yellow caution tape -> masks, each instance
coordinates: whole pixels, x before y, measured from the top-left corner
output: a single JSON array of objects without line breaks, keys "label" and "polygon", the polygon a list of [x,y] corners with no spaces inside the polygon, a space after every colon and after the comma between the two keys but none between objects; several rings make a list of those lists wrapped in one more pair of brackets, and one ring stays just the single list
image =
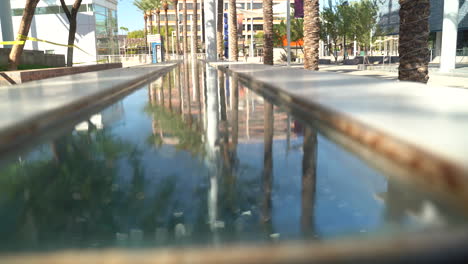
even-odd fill
[{"label": "yellow caution tape", "polygon": [[94,62],[98,62],[96,63],[102,62],[106,62],[107,60],[106,59],[102,59],[102,60],[93,61],[87,62],[82,62],[72,63],[75,64],[84,64]]},{"label": "yellow caution tape", "polygon": [[58,46],[68,47],[72,47],[78,49],[87,54],[93,56],[79,47],[75,45],[71,45],[63,44],[58,43],[45,40],[32,37],[30,37],[22,35],[18,35],[17,40],[15,41],[4,41],[0,42],[0,44],[5,45],[24,45],[26,41],[27,40],[39,42],[42,42]]},{"label": "yellow caution tape", "polygon": [[25,41],[4,41],[0,42],[0,44],[5,45],[24,45]]},{"label": "yellow caution tape", "polygon": [[76,48],[87,54],[92,56],[92,55],[88,53],[79,47],[75,45],[70,45],[57,43],[32,37],[30,37],[22,35],[18,35],[18,39],[19,39],[22,41],[29,40],[38,42],[42,42],[54,45],[66,47],[71,47]]}]

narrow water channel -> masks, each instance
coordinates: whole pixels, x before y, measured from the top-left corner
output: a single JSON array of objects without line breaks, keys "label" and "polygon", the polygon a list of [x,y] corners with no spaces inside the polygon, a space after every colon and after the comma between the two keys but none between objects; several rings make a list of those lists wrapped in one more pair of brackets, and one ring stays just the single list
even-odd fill
[{"label": "narrow water channel", "polygon": [[405,232],[419,232],[456,226],[463,220],[431,198],[391,181],[359,159],[285,111],[279,108],[226,74],[200,64],[195,68],[189,65],[181,65],[165,76],[140,88],[123,99],[92,115],[58,137],[51,138],[17,155],[4,159],[0,171],[0,252],[7,252],[118,247],[130,248],[204,246],[245,243],[277,243],[294,240],[324,240],[354,237],[387,236]]}]

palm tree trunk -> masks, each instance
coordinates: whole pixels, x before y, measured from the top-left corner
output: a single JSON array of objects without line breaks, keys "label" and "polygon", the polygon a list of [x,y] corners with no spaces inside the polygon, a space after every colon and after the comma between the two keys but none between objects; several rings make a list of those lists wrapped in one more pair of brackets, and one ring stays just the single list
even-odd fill
[{"label": "palm tree trunk", "polygon": [[188,43],[187,26],[187,1],[185,0],[183,0],[183,38],[183,50],[184,56],[187,54],[188,50]]},{"label": "palm tree trunk", "polygon": [[399,80],[413,81],[427,83],[429,78],[428,74],[429,52],[428,48],[429,28],[428,18],[430,13],[430,0],[399,0],[400,5],[400,9],[399,13],[400,17],[400,25],[399,56],[400,60],[399,71]]},{"label": "palm tree trunk", "polygon": [[165,6],[164,10],[165,14],[165,30],[166,34],[165,38],[165,51],[167,57],[169,53],[169,34],[168,17],[168,6]]},{"label": "palm tree trunk", "polygon": [[179,36],[179,21],[178,14],[179,16],[178,5],[178,0],[174,0],[173,2],[175,7],[175,15],[176,39],[176,49],[178,56],[180,53],[180,49]]},{"label": "palm tree trunk", "polygon": [[145,47],[147,47],[147,25],[148,17],[146,13],[146,10],[144,13],[144,22],[145,26],[144,29],[145,43]]},{"label": "palm tree trunk", "polygon": [[[27,0],[21,22],[19,27],[17,39],[26,41],[22,36],[28,36],[28,35],[37,4],[38,4],[39,0]],[[25,43],[22,45],[15,44],[12,49],[9,55],[9,70],[17,70],[20,60],[21,55],[23,51]]]},{"label": "palm tree trunk", "polygon": [[197,0],[193,0],[193,7],[192,26],[192,31],[191,29],[192,35],[192,52],[194,55],[196,60],[196,54],[198,50],[198,13]]},{"label": "palm tree trunk", "polygon": [[229,33],[229,60],[234,61],[238,61],[238,47],[237,26],[237,19],[236,4],[236,0],[229,0],[229,19],[228,23]]},{"label": "palm tree trunk", "polygon": [[152,10],[150,10],[149,13],[149,22],[150,34],[153,34],[153,15],[154,15]]},{"label": "palm tree trunk", "polygon": [[223,23],[224,15],[223,17],[224,11],[224,1],[222,0],[218,0],[217,15],[217,45],[218,59],[220,59],[224,57],[224,47],[223,28]]},{"label": "palm tree trunk", "polygon": [[160,19],[160,11],[159,7],[156,11],[156,17],[158,34],[161,34],[161,30]]},{"label": "palm tree trunk", "polygon": [[263,60],[264,64],[269,65],[273,65],[273,9],[272,4],[273,6],[272,0],[263,0],[263,9],[264,31],[264,56]]},{"label": "palm tree trunk", "polygon": [[305,0],[304,3],[304,68],[309,70],[313,70],[317,71],[319,69],[318,65],[319,57],[319,50],[320,28],[319,5],[319,0]]}]

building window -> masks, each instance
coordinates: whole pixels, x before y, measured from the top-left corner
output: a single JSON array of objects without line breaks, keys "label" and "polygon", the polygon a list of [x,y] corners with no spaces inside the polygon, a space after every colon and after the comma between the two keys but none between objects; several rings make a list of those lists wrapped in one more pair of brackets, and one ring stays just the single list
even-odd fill
[{"label": "building window", "polygon": [[[65,13],[65,12],[61,6],[62,5],[49,5],[51,6],[41,7],[37,7],[35,11],[35,15],[56,14]],[[93,12],[94,9],[92,4],[82,4],[79,9],[78,12]],[[12,9],[12,16],[22,16],[25,9],[21,8],[15,8],[17,9]],[[71,6],[67,6],[70,11],[72,7],[73,6],[69,5]]]},{"label": "building window", "polygon": [[95,10],[96,30],[96,35],[97,55],[115,55],[119,53],[118,41],[117,37],[118,33],[118,27],[117,14],[116,10],[112,10],[98,5],[94,5]]},{"label": "building window", "polygon": [[262,3],[254,3],[253,5],[253,9],[261,9],[262,7]]}]

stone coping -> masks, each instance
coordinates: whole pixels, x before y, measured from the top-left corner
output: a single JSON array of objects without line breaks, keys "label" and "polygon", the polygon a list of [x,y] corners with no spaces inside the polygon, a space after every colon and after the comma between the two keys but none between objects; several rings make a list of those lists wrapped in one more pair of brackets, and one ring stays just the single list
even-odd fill
[{"label": "stone coping", "polygon": [[36,69],[30,70],[10,71],[0,72],[0,87],[19,84],[31,81],[40,80],[48,78],[57,77],[74,74],[111,69],[118,68],[122,68],[122,63],[110,63],[108,64],[101,64],[87,65],[71,67],[62,67],[54,68]]},{"label": "stone coping", "polygon": [[110,101],[156,78],[161,76],[177,65],[177,63],[168,63],[136,67],[115,69],[78,74],[30,82],[0,89],[0,153],[5,153],[27,140],[33,138],[46,129],[64,123],[83,112],[104,105]]},{"label": "stone coping", "polygon": [[423,185],[423,190],[435,191],[463,208],[468,210],[468,141],[465,136],[468,129],[468,90],[457,88],[430,86],[418,83],[395,81],[362,76],[354,76],[336,73],[307,71],[303,69],[296,69],[258,64],[247,64],[211,63],[220,69],[240,79],[241,83],[248,84],[255,90],[270,98],[276,98],[276,103],[311,121],[317,127],[322,128],[321,132],[337,140],[346,147],[351,149],[372,165],[407,183]]},{"label": "stone coping", "polygon": [[426,232],[426,234],[398,235],[386,239],[382,238],[374,239],[362,237],[357,241],[352,239],[308,242],[286,242],[258,245],[254,244],[240,245],[213,245],[212,247],[196,248],[179,247],[175,248],[141,249],[101,249],[71,250],[54,252],[32,253],[27,253],[12,255],[3,255],[0,259],[0,264],[42,264],[46,263],[61,264],[86,264],[90,263],[111,264],[235,264],[243,263],[258,264],[272,263],[279,264],[298,264],[313,263],[344,264],[355,263],[366,264],[383,263],[387,264],[394,263],[465,263],[468,256],[465,245],[468,241],[468,230],[459,229],[441,232]]}]

